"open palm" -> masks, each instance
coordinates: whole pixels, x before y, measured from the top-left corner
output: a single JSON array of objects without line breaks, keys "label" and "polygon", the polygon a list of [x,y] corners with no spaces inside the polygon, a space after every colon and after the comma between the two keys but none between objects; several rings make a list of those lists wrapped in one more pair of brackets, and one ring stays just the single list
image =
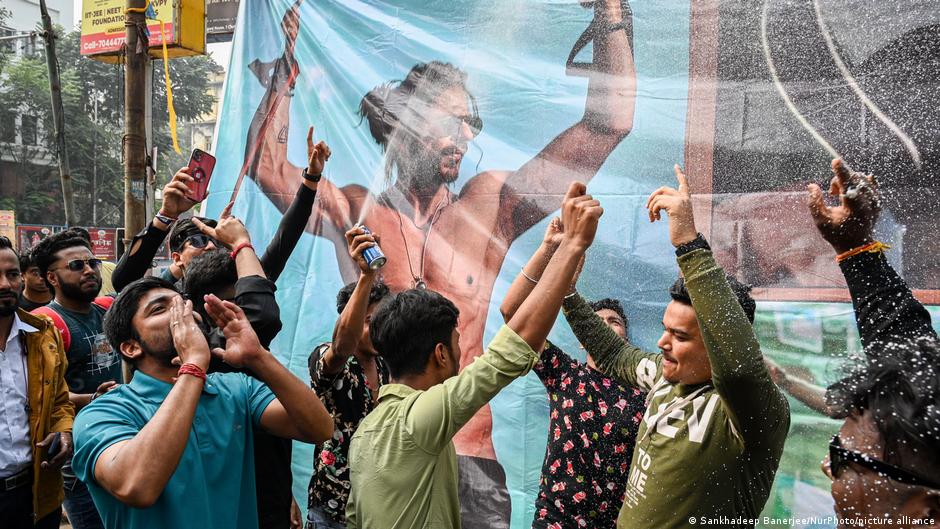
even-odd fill
[{"label": "open palm", "polygon": [[256,360],[265,354],[265,350],[261,345],[256,334],[242,309],[230,301],[223,301],[213,295],[208,295],[205,306],[207,312],[221,330],[226,339],[226,349],[215,348],[212,352],[228,365],[238,368],[249,367]]}]

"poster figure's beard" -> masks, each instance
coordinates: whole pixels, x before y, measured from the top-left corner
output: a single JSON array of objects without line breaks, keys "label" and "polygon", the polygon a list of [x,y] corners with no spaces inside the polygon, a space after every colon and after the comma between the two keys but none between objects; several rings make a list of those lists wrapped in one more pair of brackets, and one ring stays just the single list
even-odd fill
[{"label": "poster figure's beard", "polygon": [[399,176],[410,190],[435,190],[441,185],[449,185],[456,181],[459,175],[459,169],[465,150],[453,145],[440,149],[433,148],[425,143],[416,142],[403,150],[405,151],[397,162],[399,170]]},{"label": "poster figure's beard", "polygon": [[97,297],[101,287],[101,278],[94,278],[97,287],[92,290],[83,290],[81,283],[77,284],[67,283],[60,281],[59,288],[65,297],[83,302],[90,303]]}]

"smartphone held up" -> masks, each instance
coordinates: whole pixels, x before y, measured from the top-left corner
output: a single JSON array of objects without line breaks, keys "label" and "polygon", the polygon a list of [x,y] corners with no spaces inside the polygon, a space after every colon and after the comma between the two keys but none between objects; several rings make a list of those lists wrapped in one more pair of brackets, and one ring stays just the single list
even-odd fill
[{"label": "smartphone held up", "polygon": [[188,198],[196,202],[201,202],[206,198],[210,180],[217,159],[212,155],[200,149],[194,149],[191,156],[189,164],[190,174],[194,181],[188,184],[189,189]]}]

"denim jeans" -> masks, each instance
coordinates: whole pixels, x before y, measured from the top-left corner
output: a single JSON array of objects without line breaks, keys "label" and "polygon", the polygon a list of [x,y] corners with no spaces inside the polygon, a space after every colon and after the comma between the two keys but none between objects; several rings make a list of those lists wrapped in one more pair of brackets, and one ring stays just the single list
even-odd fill
[{"label": "denim jeans", "polygon": [[63,473],[65,494],[64,507],[73,529],[104,529],[103,523],[85,484],[73,476]]},{"label": "denim jeans", "polygon": [[307,517],[307,522],[304,529],[346,529],[345,525],[338,523],[324,513],[322,510],[317,507],[312,507],[308,510]]}]

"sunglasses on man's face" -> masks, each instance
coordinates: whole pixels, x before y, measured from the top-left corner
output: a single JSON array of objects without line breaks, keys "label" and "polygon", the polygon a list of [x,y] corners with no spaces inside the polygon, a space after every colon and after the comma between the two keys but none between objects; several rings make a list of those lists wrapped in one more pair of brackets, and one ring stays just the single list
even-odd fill
[{"label": "sunglasses on man's face", "polygon": [[88,266],[93,270],[97,271],[100,267],[102,263],[102,259],[93,258],[88,259],[76,259],[68,261],[65,266],[58,268],[66,268],[71,271],[76,272],[83,271],[86,265]]},{"label": "sunglasses on man's face", "polygon": [[198,249],[202,249],[207,247],[210,241],[215,247],[220,248],[222,244],[215,239],[204,234],[196,234],[188,237],[184,240],[184,244],[188,244],[193,247]]},{"label": "sunglasses on man's face", "polygon": [[940,484],[924,479],[896,466],[877,460],[859,452],[843,448],[839,436],[835,435],[830,442],[829,447],[830,470],[833,478],[838,478],[843,470],[850,463],[855,463],[882,476],[902,483],[936,489],[940,489]]}]

